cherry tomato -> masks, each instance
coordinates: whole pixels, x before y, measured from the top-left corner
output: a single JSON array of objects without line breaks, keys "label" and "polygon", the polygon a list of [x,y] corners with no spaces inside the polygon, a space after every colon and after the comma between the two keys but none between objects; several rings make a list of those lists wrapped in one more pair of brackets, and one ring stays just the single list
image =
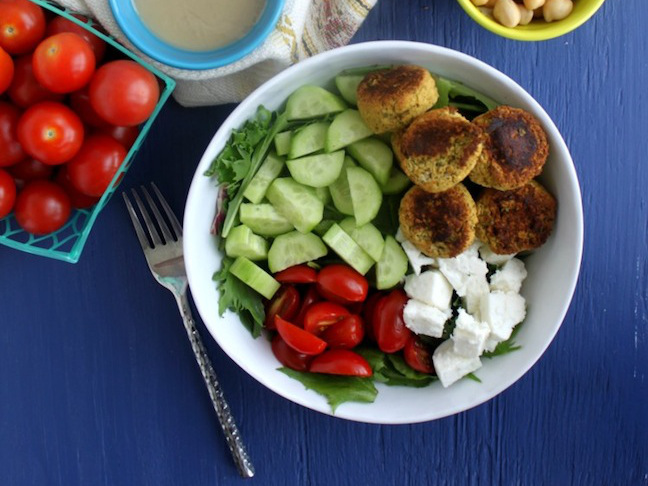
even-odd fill
[{"label": "cherry tomato", "polygon": [[3,218],[9,214],[13,209],[16,197],[16,185],[11,175],[6,171],[0,168],[0,218]]},{"label": "cherry tomato", "polygon": [[9,54],[5,50],[0,47],[0,94],[4,93],[8,88],[11,84],[14,74],[14,64],[13,60]]},{"label": "cherry tomato", "polygon": [[403,310],[408,300],[407,295],[402,290],[398,289],[392,291],[388,294],[380,299],[376,305],[373,314],[373,328],[374,336],[379,348],[384,352],[389,353],[393,353],[403,349],[412,332],[405,325],[403,318]]},{"label": "cherry tomato", "polygon": [[315,357],[310,365],[309,370],[314,373],[321,373],[352,376],[367,377],[372,376],[373,372],[368,362],[361,356],[355,352],[344,349],[332,349]]},{"label": "cherry tomato", "polygon": [[100,197],[87,196],[74,187],[69,178],[67,166],[62,166],[57,173],[55,180],[56,183],[63,188],[68,195],[70,199],[72,207],[79,209],[84,209],[92,206],[99,201]]},{"label": "cherry tomato", "polygon": [[39,83],[47,89],[56,93],[69,93],[82,88],[89,82],[95,70],[95,57],[88,43],[81,37],[74,33],[64,32],[47,38],[38,45],[33,54],[33,66],[34,74]]},{"label": "cherry tomato", "polygon": [[336,264],[324,267],[317,275],[317,289],[322,296],[332,301],[344,304],[364,301],[368,292],[368,283],[366,278],[352,268],[346,265]]},{"label": "cherry tomato", "polygon": [[[106,44],[103,40],[77,24],[61,16],[58,16],[51,20],[47,26],[45,35],[48,37],[59,33],[70,32],[78,35],[81,37],[88,43],[92,50],[97,64],[102,60],[106,50]],[[85,17],[78,15],[73,16],[85,23],[87,19]]]},{"label": "cherry tomato", "polygon": [[417,335],[412,334],[408,340],[404,348],[404,359],[409,366],[415,370],[423,373],[434,374],[435,372],[432,358],[433,352]]},{"label": "cherry tomato", "polygon": [[296,351],[286,344],[279,334],[272,339],[271,348],[275,356],[280,363],[289,368],[299,371],[307,371],[311,360],[313,357]]},{"label": "cherry tomato", "polygon": [[322,353],[326,347],[326,342],[318,337],[281,318],[277,314],[275,317],[275,325],[278,332],[282,339],[294,350],[300,353],[308,355],[316,355]]},{"label": "cherry tomato", "polygon": [[82,89],[71,93],[70,98],[70,106],[74,112],[78,115],[84,123],[93,127],[98,128],[111,127],[111,125],[97,114],[90,104],[90,98],[87,86]]},{"label": "cherry tomato", "polygon": [[326,301],[322,301],[313,304],[306,310],[304,320],[304,329],[308,332],[319,335],[328,327],[340,321],[351,313],[346,308],[338,304]]},{"label": "cherry tomato", "polygon": [[362,313],[365,325],[365,334],[370,340],[375,342],[375,338],[373,332],[373,315],[375,307],[378,302],[385,294],[381,292],[377,292],[373,294],[366,300]]},{"label": "cherry tomato", "polygon": [[312,304],[321,300],[321,296],[317,292],[315,286],[309,286],[303,298],[300,310],[293,322],[302,328],[306,312]]},{"label": "cherry tomato", "polygon": [[14,75],[12,83],[7,93],[12,101],[17,105],[23,108],[27,108],[32,105],[42,101],[63,101],[64,95],[51,92],[38,83],[33,73],[32,59],[32,55],[30,54],[16,59]]},{"label": "cherry tomato", "polygon": [[14,106],[8,103],[0,101],[0,167],[5,167],[16,164],[21,160],[25,158],[27,154],[24,151],[18,139],[17,132],[17,128],[21,114],[20,110]]},{"label": "cherry tomato", "polygon": [[77,115],[66,106],[60,103],[46,101],[34,105],[27,109],[20,119],[18,126],[18,138],[26,153],[46,164],[57,165],[68,161],[78,153],[83,143],[84,131],[83,124]]},{"label": "cherry tomato", "polygon": [[342,318],[341,320],[325,329],[321,337],[324,339],[331,348],[338,348],[351,349],[358,345],[363,340],[365,332],[364,329],[364,324],[360,316],[353,314]]},{"label": "cherry tomato", "polygon": [[264,325],[266,329],[275,330],[275,316],[278,315],[284,319],[290,321],[295,317],[299,309],[300,299],[299,293],[293,285],[282,285],[266,306],[266,315]]},{"label": "cherry tomato", "polygon": [[42,180],[36,180],[28,183],[18,195],[15,205],[15,216],[18,223],[25,231],[38,235],[50,233],[59,229],[66,223],[71,212],[71,207],[69,198],[63,189],[53,182]]},{"label": "cherry tomato", "polygon": [[316,270],[306,265],[295,265],[297,266],[290,267],[275,274],[274,277],[277,281],[284,283],[312,283],[316,282],[317,273]]},{"label": "cherry tomato", "polygon": [[68,171],[70,180],[77,189],[86,195],[100,197],[106,190],[127,154],[126,149],[111,137],[101,134],[95,134],[86,139],[78,153],[68,164]]},{"label": "cherry tomato", "polygon": [[126,127],[120,126],[115,126],[109,125],[99,129],[99,132],[106,134],[112,137],[128,149],[134,144],[140,132],[139,127],[135,126]]},{"label": "cherry tomato", "polygon": [[8,172],[18,181],[22,184],[32,180],[41,179],[46,179],[50,178],[54,171],[54,167],[32,158],[28,158],[8,168]]},{"label": "cherry tomato", "polygon": [[34,48],[43,37],[45,32],[45,16],[41,7],[27,0],[0,0],[0,46],[4,48],[7,52],[13,55],[23,54],[32,51]]},{"label": "cherry tomato", "polygon": [[131,126],[138,125],[147,119],[153,112],[159,98],[159,86],[154,75],[134,61],[126,60],[117,60],[105,64],[97,70],[90,83],[89,90],[91,103],[96,112],[111,124],[119,126]]}]

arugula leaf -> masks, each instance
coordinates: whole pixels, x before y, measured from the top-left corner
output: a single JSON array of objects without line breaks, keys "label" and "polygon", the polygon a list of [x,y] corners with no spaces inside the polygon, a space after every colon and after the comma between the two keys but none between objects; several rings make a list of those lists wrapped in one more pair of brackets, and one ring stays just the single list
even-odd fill
[{"label": "arugula leaf", "polygon": [[366,359],[372,368],[374,380],[385,384],[389,386],[396,386],[425,387],[435,380],[436,376],[421,373],[409,367],[401,356],[397,354],[387,354],[377,349],[371,348],[358,348],[355,351]]},{"label": "arugula leaf", "polygon": [[399,227],[399,209],[402,196],[403,195],[400,194],[396,195],[384,195],[381,207],[376,217],[372,222],[376,228],[380,230],[383,235],[395,235]]},{"label": "arugula leaf", "polygon": [[465,377],[478,383],[482,383],[481,379],[473,373],[471,372],[472,373],[468,373]]},{"label": "arugula leaf", "polygon": [[304,385],[306,389],[310,389],[325,397],[334,414],[339,405],[346,402],[350,402],[373,403],[376,397],[378,392],[371,378],[364,378],[348,376],[340,376],[296,371],[282,366],[279,370],[288,376],[299,381]]}]

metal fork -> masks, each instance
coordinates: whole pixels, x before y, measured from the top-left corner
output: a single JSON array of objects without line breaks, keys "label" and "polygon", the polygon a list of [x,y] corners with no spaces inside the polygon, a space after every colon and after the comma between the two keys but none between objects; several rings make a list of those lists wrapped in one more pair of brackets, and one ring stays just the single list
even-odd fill
[{"label": "metal fork", "polygon": [[[132,188],[132,196],[142,216],[138,217],[134,207],[126,193],[122,194],[150,270],[157,281],[172,292],[175,297],[183,319],[185,328],[212,402],[237,468],[242,477],[249,478],[254,475],[254,468],[250,460],[229,407],[224,397],[212,365],[197,328],[189,306],[187,292],[188,284],[183,257],[182,236],[182,227],[155,184],[151,182],[151,189],[158,201],[157,205],[145,186],[141,186],[141,191],[152,213],[152,217],[136,190]],[[162,208],[171,226],[170,229],[157,206]]]}]

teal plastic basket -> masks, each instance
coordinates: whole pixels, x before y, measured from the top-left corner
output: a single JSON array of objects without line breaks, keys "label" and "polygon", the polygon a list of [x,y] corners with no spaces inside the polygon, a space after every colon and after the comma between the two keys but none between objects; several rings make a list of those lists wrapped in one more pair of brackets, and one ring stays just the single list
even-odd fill
[{"label": "teal plastic basket", "polygon": [[76,263],[79,259],[92,227],[100,212],[112,196],[135,157],[157,115],[175,87],[175,81],[143,60],[123,46],[110,36],[94,28],[95,23],[91,20],[83,21],[73,16],[74,12],[59,6],[54,2],[47,0],[30,0],[42,7],[83,27],[150,71],[163,82],[159,100],[152,115],[148,119],[140,128],[140,133],[105,192],[97,203],[93,207],[86,209],[75,209],[71,215],[69,221],[57,231],[46,235],[38,236],[25,232],[18,224],[13,213],[0,220],[0,244],[33,254],[56,259],[72,263]]}]

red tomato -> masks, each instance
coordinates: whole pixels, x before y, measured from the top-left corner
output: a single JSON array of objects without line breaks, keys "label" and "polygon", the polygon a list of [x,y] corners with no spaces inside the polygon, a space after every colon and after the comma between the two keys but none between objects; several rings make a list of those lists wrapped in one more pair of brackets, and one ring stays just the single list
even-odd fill
[{"label": "red tomato", "polygon": [[275,274],[274,277],[277,281],[284,283],[312,283],[316,282],[317,273],[316,270],[306,265],[295,265],[297,266],[290,267]]},{"label": "red tomato", "polygon": [[16,185],[11,175],[7,171],[0,169],[0,218],[3,218],[9,214],[13,209],[16,197]]},{"label": "red tomato", "polygon": [[95,70],[95,58],[90,46],[83,38],[76,34],[68,32],[64,32],[47,38],[38,45],[33,54],[33,66],[34,74],[39,83],[47,89],[56,93],[70,93],[84,87],[90,80]]},{"label": "red tomato", "polygon": [[84,209],[92,206],[98,202],[100,198],[86,195],[82,193],[72,185],[68,173],[67,166],[62,166],[59,170],[55,179],[55,182],[61,186],[69,196],[72,207],[79,209]]},{"label": "red tomato", "polygon": [[24,151],[18,139],[17,132],[17,128],[21,114],[20,110],[14,106],[8,103],[0,101],[0,167],[5,167],[13,165],[25,158],[27,154]]},{"label": "red tomato", "polygon": [[322,353],[326,347],[326,342],[318,337],[281,318],[278,314],[275,318],[276,329],[283,340],[294,350],[300,353],[308,355],[316,355]]},{"label": "red tomato", "polygon": [[[106,43],[101,39],[84,28],[73,22],[61,16],[57,16],[47,24],[46,35],[48,37],[59,33],[70,32],[78,35],[81,37],[88,43],[92,50],[97,64],[102,60],[106,50]],[[85,23],[87,19],[85,17],[78,15],[73,16]]]},{"label": "red tomato", "polygon": [[385,294],[381,292],[377,292],[373,294],[366,300],[362,313],[365,325],[365,332],[367,336],[370,340],[375,342],[375,338],[373,332],[373,315],[375,307],[378,302]]},{"label": "red tomato", "polygon": [[11,84],[14,74],[14,64],[13,60],[9,54],[5,50],[0,47],[0,94],[4,93],[8,88]]},{"label": "red tomato", "polygon": [[20,119],[18,126],[18,138],[26,153],[46,164],[57,165],[67,162],[78,153],[83,143],[84,131],[83,124],[77,115],[66,106],[60,103],[46,101],[34,105],[27,109]]},{"label": "red tomato", "polygon": [[35,180],[26,185],[18,195],[15,206],[15,216],[18,223],[25,231],[38,235],[50,233],[59,229],[66,223],[71,212],[71,207],[69,198],[63,189],[53,182],[42,180]]},{"label": "red tomato", "polygon": [[97,128],[112,127],[109,123],[100,117],[92,107],[90,103],[89,91],[87,86],[82,89],[71,93],[70,98],[70,106],[74,112],[78,115],[84,123],[93,127]]},{"label": "red tomato", "polygon": [[8,168],[8,172],[18,181],[22,183],[38,179],[47,179],[54,173],[54,167],[43,163],[33,158],[28,158]]},{"label": "red tomato", "polygon": [[324,330],[322,337],[331,348],[338,348],[351,349],[358,345],[363,340],[365,332],[364,329],[364,324],[360,316],[356,315],[350,315],[343,318],[338,322],[330,326]]},{"label": "red tomato", "polygon": [[296,317],[293,321],[297,326],[303,327],[303,324],[306,312],[312,304],[321,300],[321,296],[317,292],[315,286],[309,286],[307,291],[303,298],[301,307]]},{"label": "red tomato", "polygon": [[325,266],[317,275],[317,289],[322,296],[332,301],[344,304],[364,301],[368,292],[368,283],[365,277],[347,265],[337,264]]},{"label": "red tomato", "polygon": [[379,348],[384,352],[389,353],[393,353],[403,349],[412,332],[405,325],[403,318],[403,310],[408,300],[407,295],[402,290],[398,289],[392,291],[377,302],[373,314],[373,328],[374,336]]},{"label": "red tomato", "polygon": [[111,124],[119,126],[131,126],[138,125],[147,119],[153,112],[159,98],[159,87],[155,76],[150,72],[135,62],[128,60],[117,60],[105,64],[97,70],[90,83],[89,91],[91,104],[97,113]]},{"label": "red tomato", "polygon": [[27,0],[0,0],[0,46],[4,48],[8,53],[15,55],[23,54],[32,51],[42,38],[45,32],[45,16],[41,7]]},{"label": "red tomato", "polygon": [[25,108],[42,101],[63,101],[64,95],[51,92],[39,84],[33,73],[32,60],[32,55],[30,54],[16,59],[14,75],[12,83],[7,93],[12,101],[20,107]]},{"label": "red tomato", "polygon": [[350,315],[350,312],[344,307],[338,304],[326,301],[314,303],[306,310],[304,320],[304,329],[313,334],[319,334],[325,330],[328,327],[340,321],[345,317]]},{"label": "red tomato", "polygon": [[126,149],[111,137],[101,134],[95,134],[86,139],[78,153],[68,164],[68,171],[70,180],[77,189],[86,195],[100,197],[106,190],[127,154]]},{"label": "red tomato", "polygon": [[126,127],[120,126],[115,126],[109,125],[99,129],[99,132],[106,134],[112,137],[128,149],[134,144],[140,132],[139,127],[135,126]]},{"label": "red tomato", "polygon": [[344,349],[332,349],[314,358],[309,367],[309,371],[316,373],[321,373],[352,376],[367,377],[372,376],[373,372],[368,362],[361,356],[355,352]]},{"label": "red tomato", "polygon": [[289,368],[299,371],[307,371],[310,362],[313,357],[296,351],[286,344],[280,336],[276,335],[273,339],[271,344],[271,348],[275,356],[280,363]]},{"label": "red tomato", "polygon": [[432,357],[433,353],[431,349],[416,335],[412,334],[408,340],[404,348],[404,359],[409,366],[419,372],[431,374],[435,373]]},{"label": "red tomato", "polygon": [[300,298],[299,292],[291,285],[283,285],[266,305],[266,315],[264,324],[264,328],[272,330],[276,329],[275,324],[275,316],[278,315],[284,319],[291,322],[299,310]]}]

